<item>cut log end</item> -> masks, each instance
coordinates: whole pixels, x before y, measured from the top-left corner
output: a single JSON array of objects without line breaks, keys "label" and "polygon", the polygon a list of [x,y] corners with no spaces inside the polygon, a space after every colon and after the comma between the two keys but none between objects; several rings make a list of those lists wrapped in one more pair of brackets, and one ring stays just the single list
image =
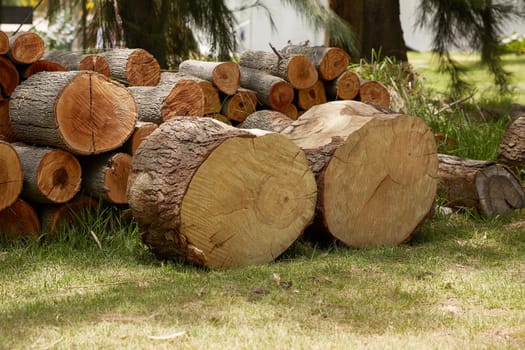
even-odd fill
[{"label": "cut log end", "polygon": [[480,172],[476,177],[476,186],[478,187],[480,196],[480,209],[481,213],[488,216],[492,216],[497,214],[501,215],[509,212],[515,209],[521,208],[525,208],[525,195],[520,182],[508,169],[501,165],[496,165]]},{"label": "cut log end", "polygon": [[23,184],[23,173],[21,161],[15,149],[8,143],[0,141],[0,211],[10,206],[15,202],[22,190]]},{"label": "cut log end", "polygon": [[19,64],[30,64],[39,60],[44,55],[45,49],[45,45],[43,40],[38,34],[30,32],[23,32],[25,33],[20,33],[10,38],[10,48],[9,55],[13,61]]},{"label": "cut log end", "polygon": [[323,82],[318,80],[310,88],[298,90],[297,97],[297,106],[303,110],[307,110],[316,105],[322,104],[327,102],[326,91]]},{"label": "cut log end", "polygon": [[312,87],[318,80],[318,74],[316,69],[312,62],[304,55],[297,55],[290,58],[290,62],[288,66],[287,76],[288,80],[293,87],[299,89],[304,89]]},{"label": "cut log end", "polygon": [[148,137],[155,129],[157,129],[158,125],[154,123],[150,122],[138,122],[134,132],[130,139],[128,141],[127,146],[127,150],[131,155],[135,154],[137,149],[147,136]]},{"label": "cut log end", "polygon": [[387,89],[380,83],[376,81],[367,81],[362,83],[360,88],[359,95],[361,101],[373,104],[380,106],[384,108],[390,108],[391,97]]},{"label": "cut log end", "polygon": [[39,60],[29,65],[24,71],[21,78],[26,79],[35,74],[40,72],[47,71],[64,71],[68,70],[61,64],[56,62],[45,60]]},{"label": "cut log end", "polygon": [[350,62],[350,58],[348,54],[343,50],[339,48],[332,47],[327,49],[326,53],[321,60],[319,65],[319,69],[320,75],[322,79],[328,81],[336,79],[348,66]]},{"label": "cut log end", "polygon": [[35,239],[39,237],[41,228],[38,216],[34,209],[26,202],[21,199],[17,199],[11,206],[0,211],[0,236],[7,240],[23,238],[28,239]]},{"label": "cut log end", "polygon": [[0,141],[11,142],[15,142],[16,140],[15,135],[12,129],[9,114],[9,99],[4,99],[0,101]]},{"label": "cut log end", "polygon": [[8,53],[9,49],[9,39],[6,33],[2,31],[0,31],[0,55],[3,55]]},{"label": "cut log end", "polygon": [[257,104],[257,98],[255,92],[248,90],[239,90],[239,91],[233,95],[229,96],[224,100],[222,108],[222,114],[226,116],[231,120],[238,122],[241,122],[245,120],[247,116],[255,112]]},{"label": "cut log end", "polygon": [[240,72],[237,63],[233,62],[222,62],[216,66],[213,70],[212,77],[212,81],[215,86],[221,91],[228,95],[232,95],[235,94],[239,87],[240,77]]},{"label": "cut log end", "polygon": [[174,116],[194,116],[199,117],[204,115],[204,94],[199,84],[191,80],[181,80],[175,84],[166,98],[162,107],[162,117],[164,121],[168,120]]},{"label": "cut log end", "polygon": [[160,66],[155,58],[148,51],[141,49],[135,49],[130,55],[126,67],[126,73],[128,82],[132,85],[139,86],[154,86],[158,84],[160,79]]},{"label": "cut log end", "polygon": [[80,189],[82,173],[80,164],[76,158],[71,153],[60,150],[53,150],[46,154],[39,163],[37,177],[37,186],[42,194],[53,203],[64,203],[70,200],[77,194]]},{"label": "cut log end", "polygon": [[0,93],[4,96],[9,97],[15,89],[19,83],[20,79],[18,71],[16,67],[8,58],[0,56]]},{"label": "cut log end", "polygon": [[346,71],[340,75],[337,79],[326,83],[326,91],[328,96],[333,100],[337,99],[348,100],[354,100],[359,93],[360,87],[360,79],[358,75],[354,72],[350,71]]},{"label": "cut log end", "polygon": [[110,69],[109,65],[107,61],[103,56],[94,54],[85,55],[85,56],[79,63],[79,70],[88,70],[92,71],[97,72],[107,77],[110,77]]},{"label": "cut log end", "polygon": [[103,197],[108,201],[115,204],[127,204],[127,186],[129,174],[130,173],[132,157],[130,155],[123,153],[117,153],[111,157],[111,158],[107,168],[104,171],[104,186],[107,191]]},{"label": "cut log end", "polygon": [[269,102],[270,106],[275,110],[280,111],[285,111],[293,103],[294,97],[294,90],[292,86],[288,83],[283,81],[273,84],[270,90],[269,97]]}]

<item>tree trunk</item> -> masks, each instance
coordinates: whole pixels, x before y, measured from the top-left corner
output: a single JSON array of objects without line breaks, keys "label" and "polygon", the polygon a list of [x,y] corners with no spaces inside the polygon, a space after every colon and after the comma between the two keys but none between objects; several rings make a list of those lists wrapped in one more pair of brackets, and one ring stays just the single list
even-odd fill
[{"label": "tree trunk", "polygon": [[301,89],[310,88],[318,79],[318,74],[312,62],[304,55],[287,55],[280,57],[271,52],[247,50],[241,53],[239,63],[242,66],[259,70],[275,76],[281,77],[290,83],[294,88]]},{"label": "tree trunk", "polygon": [[309,60],[313,63],[319,74],[319,78],[326,81],[330,81],[337,78],[342,73],[346,70],[350,62],[350,56],[342,49],[333,47],[317,46],[313,47],[298,45],[288,45],[280,51],[286,55],[295,54],[302,54],[307,56]]},{"label": "tree trunk", "polygon": [[0,141],[11,142],[15,142],[16,140],[11,124],[9,114],[9,99],[0,100]]},{"label": "tree trunk", "polygon": [[359,91],[359,97],[360,101],[377,105],[387,109],[390,108],[391,98],[390,94],[384,85],[376,81],[372,81],[361,79],[361,85]]},{"label": "tree trunk", "polygon": [[446,207],[468,207],[477,209],[481,215],[489,216],[506,213],[514,209],[525,207],[525,195],[519,180],[506,166],[492,162],[467,159],[440,154],[439,163],[440,191],[447,200]]},{"label": "tree trunk", "polygon": [[127,189],[128,179],[131,167],[132,158],[129,154],[123,153],[107,153],[96,157],[90,157],[82,160],[84,176],[83,186],[86,191],[95,197],[101,198],[111,203],[118,204],[127,204]]},{"label": "tree trunk", "polygon": [[325,87],[327,96],[329,100],[351,100],[355,99],[358,95],[360,90],[360,78],[357,73],[350,71],[346,71],[334,80],[325,83]]},{"label": "tree trunk", "polygon": [[505,133],[499,146],[498,155],[498,160],[502,163],[516,170],[516,173],[520,173],[525,167],[525,114],[523,114],[516,118],[510,125]]},{"label": "tree trunk", "polygon": [[22,165],[20,158],[13,146],[6,142],[0,141],[0,211],[1,211],[10,206],[15,202],[22,190],[23,186],[23,179],[24,177]]},{"label": "tree trunk", "polygon": [[134,155],[137,149],[146,137],[148,137],[153,131],[157,129],[158,125],[152,122],[143,122],[139,121],[136,125],[134,131],[132,135],[124,145],[124,149],[128,154]]},{"label": "tree trunk", "polygon": [[4,55],[8,53],[9,51],[9,38],[5,32],[1,31],[0,32],[0,55]]},{"label": "tree trunk", "polygon": [[111,76],[119,79],[133,86],[154,86],[158,84],[160,79],[160,66],[156,59],[148,52],[142,49],[112,49],[114,50],[104,52],[100,54],[107,62],[109,66]]},{"label": "tree trunk", "polygon": [[174,116],[194,116],[199,117],[204,115],[204,95],[199,85],[194,80],[181,78],[176,82],[160,84],[156,86],[141,86],[129,87],[128,89],[132,94],[135,99],[137,107],[139,120],[145,122],[152,122],[160,124]]},{"label": "tree trunk", "polygon": [[241,66],[240,69],[241,74],[240,78],[241,86],[248,89],[255,91],[257,96],[258,101],[275,110],[281,111],[286,109],[293,102],[294,96],[294,90],[292,86],[283,79],[263,72],[258,70]]},{"label": "tree trunk", "polygon": [[354,31],[356,39],[356,46],[362,57],[372,60],[372,51],[380,53],[381,57],[394,57],[400,61],[407,61],[407,52],[400,21],[400,15],[399,0],[330,0],[329,5],[337,14],[349,23]]},{"label": "tree trunk", "polygon": [[345,244],[356,247],[398,244],[410,238],[420,224],[425,220],[431,209],[436,195],[438,163],[434,138],[427,126],[420,118],[395,114],[386,114],[368,105],[355,101],[336,101],[313,107],[280,133],[287,136],[304,150],[312,170],[317,177],[318,197],[316,224]]},{"label": "tree trunk", "polygon": [[45,54],[44,59],[51,61],[56,62],[64,66],[68,70],[88,70],[97,72],[110,78],[110,68],[108,63],[102,55],[96,54],[81,54],[63,51],[52,51]]},{"label": "tree trunk", "polygon": [[256,111],[257,101],[257,97],[255,92],[247,89],[240,88],[237,93],[232,95],[228,96],[223,100],[221,113],[231,120],[237,122],[241,122],[245,120],[247,116],[251,114]]},{"label": "tree trunk", "polygon": [[45,51],[45,47],[43,39],[38,35],[32,32],[20,32],[9,37],[9,50],[8,57],[16,64],[24,65],[25,64],[30,64],[41,59]]},{"label": "tree trunk", "polygon": [[297,91],[297,100],[296,104],[299,108],[303,110],[307,110],[315,105],[326,103],[327,99],[324,84],[322,81],[318,80],[312,87],[305,89],[301,89]]},{"label": "tree trunk", "polygon": [[234,62],[216,62],[192,60],[185,60],[179,66],[179,72],[190,75],[212,82],[215,87],[220,91],[228,95],[234,94],[240,86],[240,73],[238,64]]},{"label": "tree trunk", "polygon": [[88,213],[95,212],[99,205],[99,203],[96,199],[89,197],[83,196],[79,198],[63,204],[51,205],[47,205],[39,211],[41,225],[44,232],[51,233],[46,238],[51,239],[55,238],[54,233],[63,225],[81,224]]},{"label": "tree trunk", "polygon": [[23,70],[21,76],[22,79],[26,79],[35,74],[44,71],[67,71],[66,67],[65,67],[59,63],[51,61],[41,59],[31,64],[24,69]]},{"label": "tree trunk", "polygon": [[[297,146],[281,135],[260,131],[256,133],[231,127],[210,118],[195,119],[178,117],[161,125],[157,131],[144,141],[134,158],[128,193],[130,207],[142,233],[142,239],[158,257],[168,258],[182,256],[194,263],[214,268],[222,268],[264,263],[274,260],[299,237],[312,218],[315,206],[316,190],[314,177],[308,168],[304,155]],[[166,171],[166,164],[177,164]]]},{"label": "tree trunk", "polygon": [[5,57],[0,56],[0,95],[7,97],[11,96],[11,95],[19,83],[19,75],[18,71],[16,67],[10,60]]},{"label": "tree trunk", "polygon": [[17,199],[13,204],[0,212],[0,235],[5,239],[16,239],[20,238],[31,239],[35,239],[39,237],[41,229],[39,218],[34,209],[28,203],[21,199]]},{"label": "tree trunk", "polygon": [[244,129],[257,129],[269,131],[279,133],[285,128],[293,122],[293,120],[281,112],[269,110],[260,110],[249,115],[238,127]]},{"label": "tree trunk", "polygon": [[85,155],[103,153],[120,147],[133,132],[136,121],[136,106],[132,95],[126,88],[102,75],[94,72],[82,71],[73,71],[69,72],[44,72],[32,76],[17,87],[11,99],[9,113],[13,130],[17,139],[26,143],[61,148],[76,154]]}]

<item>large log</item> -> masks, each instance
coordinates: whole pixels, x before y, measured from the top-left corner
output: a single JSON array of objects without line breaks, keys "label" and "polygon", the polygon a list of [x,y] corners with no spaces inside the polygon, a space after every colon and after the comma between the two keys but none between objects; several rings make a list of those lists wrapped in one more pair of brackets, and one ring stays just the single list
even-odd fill
[{"label": "large log", "polygon": [[234,94],[240,86],[240,73],[238,64],[234,62],[216,62],[192,60],[185,60],[179,66],[179,72],[190,75],[212,82],[215,87],[220,91],[228,95]]},{"label": "large log", "polygon": [[64,225],[70,226],[76,224],[80,224],[85,220],[86,216],[95,212],[99,206],[99,202],[95,199],[91,197],[82,196],[63,204],[47,205],[39,209],[38,212],[40,219],[42,231],[47,233],[46,239],[54,238],[57,231]]},{"label": "large log", "polygon": [[294,88],[301,89],[310,88],[318,79],[318,74],[312,62],[304,55],[295,55],[277,56],[275,53],[263,51],[247,50],[240,54],[239,64],[242,66],[259,70],[282,78],[289,82]]},{"label": "large log", "polygon": [[275,110],[281,111],[287,108],[293,102],[294,96],[294,90],[292,86],[283,79],[258,70],[241,66],[240,69],[241,76],[240,77],[241,87],[255,91],[257,96],[258,101]]},{"label": "large log", "polygon": [[4,55],[8,53],[9,51],[9,38],[5,32],[1,31],[0,32],[0,55]]},{"label": "large log", "polygon": [[436,195],[438,163],[434,138],[427,126],[420,118],[395,114],[386,114],[366,104],[355,101],[336,101],[312,107],[280,133],[287,136],[304,150],[312,170],[316,175],[319,192],[316,217],[317,226],[349,246],[394,245],[409,239],[430,212]]},{"label": "large log", "polygon": [[221,114],[225,116],[231,120],[237,122],[241,122],[245,120],[247,116],[256,111],[257,101],[257,97],[255,92],[244,88],[240,88],[235,94],[225,97],[222,104]]},{"label": "large log", "polygon": [[111,76],[120,80],[133,86],[153,86],[157,85],[160,79],[160,66],[155,58],[148,52],[142,49],[114,49],[100,53],[107,62],[109,66]]},{"label": "large log", "polygon": [[505,166],[494,162],[468,159],[447,155],[439,154],[439,168],[438,175],[440,179],[439,191],[446,200],[446,206],[455,208],[464,207],[475,208],[481,215],[490,216],[497,214],[504,214],[515,209],[525,207],[525,193],[518,178]]},{"label": "large log", "polygon": [[110,78],[110,68],[108,62],[102,55],[96,54],[82,54],[64,51],[51,51],[44,54],[44,59],[58,63],[64,66],[68,70],[88,70],[97,72]]},{"label": "large log", "polygon": [[32,206],[23,200],[19,198],[10,206],[1,211],[0,212],[0,236],[4,239],[16,239],[21,238],[30,239],[34,239],[39,237],[41,229],[40,222],[37,214]]},{"label": "large log", "polygon": [[23,177],[24,179],[22,164],[16,150],[8,143],[0,141],[0,211],[3,210],[11,205],[15,202],[22,190],[23,186]]},{"label": "large log", "polygon": [[40,72],[47,71],[65,71],[68,69],[59,63],[42,59],[31,64],[24,68],[21,72],[21,78],[26,79],[35,74]]},{"label": "large log", "polygon": [[384,85],[377,81],[373,81],[369,80],[361,79],[361,83],[359,91],[359,101],[370,103],[385,108],[390,108],[391,100],[390,94],[387,89]]},{"label": "large log", "polygon": [[351,100],[355,99],[358,95],[360,90],[360,78],[357,73],[350,71],[346,71],[334,80],[325,83],[327,97],[331,100],[341,99],[342,100]]},{"label": "large log", "polygon": [[322,81],[318,80],[314,85],[309,88],[303,89],[298,90],[296,96],[297,94],[297,99],[296,106],[303,110],[307,110],[314,106],[319,104],[326,103],[327,99],[324,84]]},{"label": "large log", "polygon": [[199,117],[204,115],[204,95],[199,85],[193,80],[180,77],[178,81],[170,83],[165,83],[154,86],[139,86],[129,87],[128,89],[132,94],[135,99],[137,107],[139,120],[145,122],[152,122],[160,124],[174,116],[194,116]]},{"label": "large log", "polygon": [[12,129],[9,114],[9,99],[0,100],[0,141],[11,142],[15,142],[16,140],[14,133]]},{"label": "large log", "polygon": [[510,167],[518,173],[525,169],[525,113],[522,113],[509,125],[500,143],[498,151],[498,161]]},{"label": "large log", "polygon": [[16,67],[8,58],[0,56],[0,95],[8,97],[10,96],[20,82],[19,73]]},{"label": "large log", "polygon": [[219,268],[264,263],[274,260],[300,236],[313,217],[316,198],[315,180],[300,149],[285,137],[276,133],[252,132],[231,127],[210,118],[195,119],[178,117],[163,124],[145,140],[134,157],[128,192],[129,204],[142,234],[142,239],[157,256],[165,258],[181,256],[196,264]]},{"label": "large log", "polygon": [[132,135],[124,145],[124,149],[128,154],[134,155],[137,149],[144,139],[150,135],[158,126],[156,123],[150,122],[144,122],[138,121],[135,127],[135,129]]},{"label": "large log", "polygon": [[253,113],[248,116],[242,123],[237,126],[238,128],[247,129],[257,129],[269,131],[279,133],[285,128],[293,122],[293,120],[281,112],[269,110],[261,110]]},{"label": "large log", "polygon": [[41,203],[63,203],[69,201],[77,194],[80,189],[82,174],[82,170],[77,158],[70,153],[63,150],[50,148],[27,145],[20,143],[11,144],[18,154],[22,163],[24,175],[24,184],[22,194],[24,198],[32,202]]},{"label": "large log", "polygon": [[345,51],[339,48],[319,46],[311,47],[299,45],[288,45],[281,50],[282,53],[287,54],[304,54],[313,62],[319,73],[321,79],[329,81],[337,78],[348,66],[350,62],[350,57]]},{"label": "large log", "polygon": [[127,204],[127,192],[128,178],[130,171],[132,158],[129,154],[118,152],[116,153],[108,153],[94,157],[90,157],[82,160],[84,177],[83,186],[86,192],[97,198],[101,198],[111,203],[118,204]]},{"label": "large log", "polygon": [[20,32],[9,37],[9,49],[8,56],[14,63],[22,65],[26,64],[30,64],[39,60],[44,55],[45,49],[44,41],[38,34],[31,32]]},{"label": "large log", "polygon": [[9,106],[9,114],[13,130],[17,139],[26,143],[61,148],[75,154],[84,155],[103,153],[120,147],[128,138],[134,130],[137,115],[135,102],[130,92],[123,86],[98,73],[86,71],[71,71],[69,72],[43,72],[32,76],[17,87],[11,98]]}]

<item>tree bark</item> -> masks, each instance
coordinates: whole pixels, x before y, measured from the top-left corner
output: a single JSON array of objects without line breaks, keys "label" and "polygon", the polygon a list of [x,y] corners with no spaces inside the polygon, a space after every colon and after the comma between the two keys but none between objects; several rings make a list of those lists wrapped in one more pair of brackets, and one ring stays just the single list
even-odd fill
[{"label": "tree bark", "polygon": [[345,244],[357,247],[398,244],[409,239],[431,210],[436,195],[438,163],[434,138],[427,126],[420,118],[396,114],[386,114],[368,105],[355,101],[335,101],[313,107],[281,132],[302,148],[317,179],[318,195],[316,222],[318,233],[325,231]]},{"label": "tree bark", "polygon": [[240,124],[237,127],[244,129],[257,129],[269,131],[279,133],[285,128],[293,122],[293,120],[281,112],[269,110],[261,110],[255,112],[251,114]]},{"label": "tree bark", "polygon": [[8,53],[9,51],[9,38],[5,32],[1,31],[0,32],[0,55],[4,55]]},{"label": "tree bark", "polygon": [[307,110],[315,105],[326,103],[327,99],[324,84],[322,81],[318,80],[312,87],[305,89],[301,89],[297,91],[297,99],[296,106],[303,110]]},{"label": "tree bark", "polygon": [[25,64],[30,64],[41,59],[45,51],[45,47],[43,39],[35,33],[29,32],[20,32],[9,37],[9,50],[8,57],[16,64],[24,65]]},{"label": "tree bark", "polygon": [[179,72],[190,75],[212,82],[215,87],[220,91],[228,95],[234,94],[240,86],[240,73],[238,64],[234,62],[215,62],[192,60],[185,60],[179,66]]},{"label": "tree bark", "polygon": [[20,82],[19,75],[18,71],[16,67],[8,58],[0,56],[0,95],[7,97],[11,96],[11,95],[19,83]]},{"label": "tree bark", "polygon": [[100,54],[107,62],[109,66],[111,76],[121,80],[132,86],[154,86],[158,84],[160,79],[160,66],[156,59],[148,52],[142,49],[111,49]]},{"label": "tree bark", "polygon": [[35,74],[44,71],[65,71],[68,69],[59,63],[51,61],[41,59],[31,64],[22,70],[21,78],[26,79]]},{"label": "tree bark", "polygon": [[144,122],[138,121],[135,127],[135,129],[132,135],[124,145],[124,149],[128,154],[134,155],[137,149],[146,137],[148,137],[153,131],[157,129],[158,125],[152,122]]},{"label": "tree bark", "polygon": [[15,142],[16,140],[11,124],[9,114],[9,99],[0,100],[0,141],[11,142]]},{"label": "tree bark", "polygon": [[45,54],[44,59],[51,61],[56,62],[64,66],[68,70],[88,70],[97,72],[110,78],[110,68],[108,62],[102,55],[96,54],[81,54],[63,51],[52,51]]},{"label": "tree bark", "polygon": [[497,214],[504,214],[515,209],[525,207],[525,195],[519,179],[504,165],[492,162],[467,159],[439,154],[439,165],[440,191],[447,200],[446,207],[468,207],[477,209],[481,215],[490,216]]},{"label": "tree bark", "polygon": [[500,143],[498,153],[498,160],[502,163],[506,165],[520,173],[525,167],[525,114],[523,114],[516,118],[509,126]]},{"label": "tree bark", "polygon": [[22,190],[23,186],[23,179],[24,177],[22,165],[20,158],[13,146],[6,142],[0,141],[0,211],[1,211],[10,206],[15,202]]},{"label": "tree bark", "polygon": [[39,237],[41,229],[40,222],[37,214],[31,205],[21,199],[17,199],[13,204],[0,212],[0,235],[5,239],[17,239],[21,238],[28,239],[35,239]]},{"label": "tree bark", "polygon": [[317,46],[313,47],[298,45],[287,45],[280,51],[286,55],[295,54],[302,54],[307,56],[309,60],[313,63],[318,72],[319,78],[326,81],[330,81],[337,78],[342,73],[346,70],[350,62],[350,56],[343,50],[339,48],[333,47]]},{"label": "tree bark", "polygon": [[390,108],[391,98],[390,94],[387,89],[384,85],[376,81],[371,81],[362,79],[359,91],[359,100],[363,102],[370,103],[380,106],[384,108]]},{"label": "tree bark", "polygon": [[[196,264],[219,268],[265,263],[274,260],[298,238],[311,220],[314,212],[316,193],[315,180],[307,165],[304,155],[298,147],[281,135],[260,131],[256,133],[231,127],[210,118],[195,119],[178,117],[165,123],[142,144],[134,158],[128,193],[130,207],[142,233],[142,239],[157,256],[165,258],[181,256]],[[167,163],[175,166],[166,167]]]},{"label": "tree bark", "polygon": [[241,53],[239,63],[242,66],[259,70],[275,76],[281,77],[290,83],[294,88],[301,89],[310,88],[318,79],[318,73],[313,64],[306,55],[283,55],[282,58],[271,52],[248,50]]},{"label": "tree bark", "polygon": [[257,101],[257,97],[255,92],[247,89],[240,88],[235,94],[228,96],[223,100],[221,113],[229,119],[236,122],[241,122],[245,120],[247,116],[251,114],[256,111]]},{"label": "tree bark", "polygon": [[358,74],[354,72],[350,71],[344,71],[339,77],[334,80],[325,83],[325,87],[327,98],[330,100],[351,100],[355,99],[358,95],[360,90],[360,78]]},{"label": "tree bark", "polygon": [[129,138],[134,129],[136,121],[136,106],[133,97],[129,91],[121,85],[98,73],[85,71],[72,71],[68,72],[44,72],[32,76],[17,87],[10,101],[9,113],[13,130],[17,139],[26,143],[61,148],[75,154],[83,155],[96,154],[110,151],[119,147]]}]

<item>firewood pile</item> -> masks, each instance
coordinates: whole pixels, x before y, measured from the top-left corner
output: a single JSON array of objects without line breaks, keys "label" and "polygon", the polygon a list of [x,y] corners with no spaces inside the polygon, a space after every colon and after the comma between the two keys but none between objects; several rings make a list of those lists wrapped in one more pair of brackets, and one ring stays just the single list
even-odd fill
[{"label": "firewood pile", "polygon": [[61,222],[72,222],[78,211],[96,207],[98,202],[129,207],[140,228],[142,241],[160,258],[181,256],[194,263],[211,267],[229,267],[273,261],[308,229],[317,235],[332,238],[354,247],[398,244],[409,239],[431,211],[438,186],[438,158],[434,137],[421,118],[389,112],[390,96],[386,88],[378,82],[364,80],[348,69],[350,56],[341,49],[290,45],[277,52],[247,51],[241,54],[238,62],[183,61],[176,72],[162,72],[154,57],[143,49],[116,49],[97,54],[83,55],[67,52],[45,52],[42,39],[29,32],[9,37],[0,32],[0,232],[5,237],[37,237],[44,233],[51,236]]}]

